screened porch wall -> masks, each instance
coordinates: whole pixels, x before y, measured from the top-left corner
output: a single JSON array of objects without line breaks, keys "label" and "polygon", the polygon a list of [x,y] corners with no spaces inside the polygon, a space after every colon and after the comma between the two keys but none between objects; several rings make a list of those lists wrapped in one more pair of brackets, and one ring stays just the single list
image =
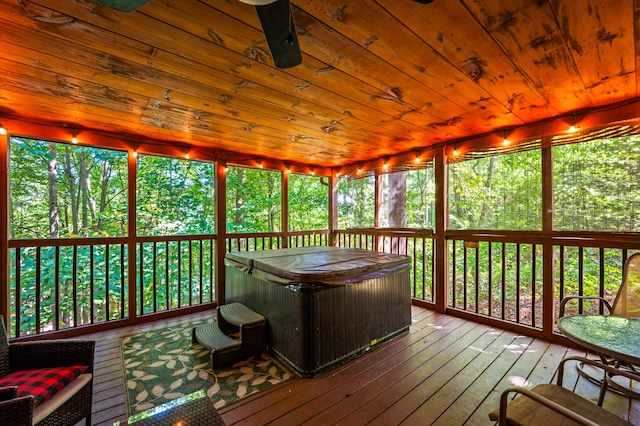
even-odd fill
[{"label": "screened porch wall", "polygon": [[[210,309],[224,297],[224,277],[220,267],[226,251],[256,250],[315,245],[335,245],[401,253],[412,257],[411,295],[415,303],[460,316],[474,316],[480,321],[502,325],[524,333],[555,339],[554,322],[557,315],[557,300],[567,294],[595,294],[610,298],[615,296],[624,259],[640,249],[640,242],[636,232],[553,231],[553,216],[545,205],[553,204],[553,181],[546,178],[552,168],[551,145],[541,147],[542,191],[541,230],[451,230],[447,224],[448,196],[446,185],[437,182],[434,199],[435,229],[337,229],[337,176],[330,177],[329,193],[332,197],[328,230],[247,234],[227,233],[218,213],[216,234],[173,237],[130,237],[107,239],[6,241],[7,279],[2,306],[5,313],[14,312],[12,336],[25,335],[15,327],[27,317],[38,325],[33,333],[51,335],[50,331],[78,328],[79,335],[91,326],[110,327],[133,321],[143,321],[162,315],[174,315],[187,310]],[[447,158],[445,146],[433,151],[435,177],[446,176]],[[32,286],[41,297],[26,303],[21,286]],[[603,308],[598,305],[578,305],[574,312],[597,312]],[[166,254],[172,250],[180,254],[180,262],[166,266]],[[62,315],[57,308],[70,300],[74,307],[72,314]],[[179,287],[177,299],[167,298],[169,286]],[[104,303],[96,298],[102,292],[115,300]],[[219,163],[216,177],[223,177],[226,164]],[[53,279],[52,284],[42,282],[46,271]],[[509,280],[505,271],[516,271],[515,279]],[[136,262],[130,262],[128,254],[136,252]],[[216,189],[217,197],[224,200],[224,191]],[[225,211],[218,200],[217,212]]]}]

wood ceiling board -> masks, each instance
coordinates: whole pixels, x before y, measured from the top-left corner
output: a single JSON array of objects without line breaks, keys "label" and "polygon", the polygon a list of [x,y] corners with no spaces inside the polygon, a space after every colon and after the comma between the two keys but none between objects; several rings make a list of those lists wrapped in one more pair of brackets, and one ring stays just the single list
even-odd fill
[{"label": "wood ceiling board", "polygon": [[[257,148],[263,158],[303,158],[296,150],[307,150],[305,161],[330,164],[351,165],[402,153],[428,149],[430,145],[489,133],[492,141],[497,128],[515,129],[518,124],[544,120],[549,116],[630,99],[639,94],[634,60],[638,60],[640,0],[482,0],[436,1],[426,6],[411,1],[371,0],[339,3],[335,0],[293,2],[304,63],[286,70],[274,69],[269,58],[255,50],[266,44],[254,7],[235,0],[168,1],[154,0],[136,12],[121,14],[88,0],[65,2],[52,0],[0,1],[0,25],[4,26],[0,46],[6,56],[0,71],[1,90],[3,115],[31,117],[125,134],[132,139],[157,138],[160,144],[189,144],[237,158],[250,155]],[[26,67],[24,80],[19,81],[13,63]],[[182,131],[161,128],[163,118]],[[259,124],[260,130],[245,131],[246,124]],[[572,48],[577,41],[582,48],[582,56]],[[167,105],[154,111],[155,99]],[[343,14],[342,22],[330,16]]]},{"label": "wood ceiling board", "polygon": [[[296,135],[303,136],[309,133],[315,133],[316,137],[322,132],[322,128],[331,127],[333,132],[340,133],[343,126],[348,127],[353,120],[348,116],[340,120],[331,119],[325,122],[314,119],[315,115],[297,113],[283,110],[281,118],[284,125],[290,126],[290,122],[297,117],[296,125],[304,125],[305,121],[314,123],[306,124],[309,130],[301,128],[292,128],[289,137]],[[124,68],[118,74],[113,76],[113,80],[124,79],[124,75],[131,75],[146,81],[152,81],[156,83],[166,82],[171,84],[171,91],[166,93],[173,101],[180,97],[180,93],[174,91],[181,79],[175,76],[168,75],[164,76],[162,72],[146,67],[130,64],[123,60],[118,60],[119,67]],[[388,136],[384,136],[373,133],[379,131],[380,126],[367,126],[368,129],[357,128],[355,133],[351,132],[348,136],[356,139],[360,137],[369,140],[384,140],[390,137],[402,138],[405,134],[399,134]],[[267,117],[278,112],[276,108],[266,106],[248,98],[244,103],[252,117],[260,116]],[[70,61],[79,56],[89,56],[87,59],[90,64],[99,63],[103,60],[104,54],[91,59],[90,52],[79,52],[79,47],[74,50],[73,45],[67,42],[64,54]],[[182,88],[189,88],[201,95],[210,94],[212,99],[218,99],[223,92],[208,93],[213,91],[198,82],[190,83],[184,80]],[[221,113],[228,112],[230,106],[226,103],[231,103],[241,98],[236,94],[225,97],[225,105],[218,105]],[[156,87],[153,93],[144,93],[150,96],[159,96],[167,89],[163,87]],[[54,49],[56,44],[46,45],[46,40],[33,41],[34,47],[40,45]],[[117,58],[108,57],[104,67],[108,69],[110,64]],[[234,119],[242,111],[233,111],[229,116]],[[30,41],[38,37],[39,33],[34,33],[32,37],[23,38]],[[259,99],[265,94],[263,88],[261,92],[257,93],[255,99]],[[248,91],[251,83],[236,91]],[[195,100],[196,105],[206,103],[202,98]],[[271,99],[277,98],[279,92],[269,94]],[[292,99],[286,99],[285,105],[296,101]],[[134,79],[130,79],[134,86],[138,82]],[[148,77],[144,77],[147,73],[152,73]],[[14,31],[19,34],[22,31]],[[93,74],[96,71],[88,71]],[[191,106],[195,103],[190,101]],[[126,84],[124,81],[119,84]],[[352,125],[350,130],[354,130]],[[215,101],[212,105],[216,105]]]},{"label": "wood ceiling board", "polygon": [[588,0],[569,5],[555,0],[550,3],[583,81],[592,102],[596,105],[608,104],[635,96],[636,90],[634,34],[634,14],[630,12],[633,8],[633,0]]},{"label": "wood ceiling board", "polygon": [[[214,41],[238,53],[245,55],[252,49],[263,50],[267,47],[260,46],[264,37],[261,30],[240,24],[228,15],[216,10],[213,6],[219,7],[220,2],[214,3],[208,2],[213,7],[207,7],[201,4],[196,5],[181,3],[170,8],[163,8],[147,9],[148,14],[158,20],[169,23],[173,26],[180,28],[202,38],[210,37],[210,30],[215,33]],[[314,83],[305,86],[321,87],[342,97],[348,94],[348,99],[358,99],[359,103],[370,109],[371,97],[381,91],[349,75],[342,72],[327,64],[305,54],[302,66],[282,70],[286,73],[305,81]],[[255,25],[260,26],[259,22],[254,19],[255,7],[240,7],[234,2],[225,2],[227,12],[232,12],[239,22],[251,21]],[[410,112],[408,108],[385,108],[383,103],[383,108],[376,108],[379,115],[382,110],[391,116],[384,121],[380,121],[378,125],[389,122],[394,117],[401,117]],[[213,28],[201,25],[197,23],[198,18],[204,14],[208,14]],[[352,103],[344,106],[343,111],[349,111],[353,116],[360,107],[355,107]],[[262,62],[271,62],[270,56],[261,53],[255,59]],[[325,74],[340,74],[339,79],[322,79]],[[346,77],[351,81],[345,82]],[[166,5],[170,2],[161,2]],[[311,74],[306,70],[312,70]]]},{"label": "wood ceiling board", "polygon": [[[318,93],[307,97],[315,100],[324,99],[328,98],[335,101],[336,96],[330,96],[334,94],[329,93],[327,97],[327,93]],[[235,87],[239,86],[243,86],[242,89],[253,83],[249,83],[249,80],[241,80],[233,86],[227,83],[227,85],[231,90],[236,91]],[[192,64],[186,64],[181,70],[187,70],[192,75],[194,68],[201,64]],[[297,91],[300,92],[310,90],[315,86],[309,86],[304,83],[300,83],[299,86],[304,88],[298,88]],[[153,59],[154,63],[154,66],[157,66],[160,62],[158,58],[165,52],[162,51],[157,51]],[[299,109],[301,103],[296,101],[295,99],[291,99],[284,103],[288,105],[294,105]],[[272,102],[278,95],[274,93],[267,93],[268,96],[265,98]],[[338,121],[342,121],[342,117],[338,116],[338,118],[333,118],[327,121],[325,125],[330,125],[331,122]],[[258,99],[264,99],[265,94],[264,92],[265,90],[269,91],[270,89],[262,88],[260,95],[264,97]],[[77,38],[70,34],[67,36],[69,40],[76,40]],[[321,115],[316,112],[308,111],[307,114],[312,114],[315,116]],[[175,63],[175,58],[170,58],[168,63]],[[217,82],[220,80],[213,78],[210,80]],[[207,70],[203,70],[203,76],[206,75]],[[86,29],[82,32],[87,32],[91,31],[90,29]],[[336,102],[331,102],[330,105],[336,105]],[[378,129],[381,123],[377,123],[376,126]],[[238,78],[232,77],[234,80],[238,81]],[[80,25],[80,22],[76,23],[73,25]],[[404,137],[404,135],[398,135],[398,137]],[[137,73],[133,75],[137,77]],[[96,34],[96,38],[99,36]],[[335,113],[333,117],[336,117]],[[194,78],[193,74],[191,77]],[[376,112],[372,110],[371,112]]]},{"label": "wood ceiling board", "polygon": [[375,0],[383,7],[389,11],[418,35],[427,44],[459,69],[464,71],[480,86],[523,122],[531,122],[554,116],[557,112],[552,105],[547,105],[536,89],[506,56],[481,25],[472,17],[461,3],[436,1],[431,4],[408,8],[404,2],[393,0]]},{"label": "wood ceiling board", "polygon": [[[299,0],[296,4],[304,10],[313,10],[313,15],[319,17],[325,25],[331,27],[351,40],[360,40],[364,48],[416,81],[415,90],[422,93],[422,87],[427,87],[441,95],[441,90],[446,89],[446,98],[487,123],[488,128],[500,127],[507,124],[516,125],[523,124],[515,117],[510,115],[510,111],[468,76],[455,67],[398,20],[377,4],[370,1],[345,3],[341,0]],[[424,7],[416,2],[405,2],[404,6],[406,10],[415,10]],[[464,25],[464,16],[459,16],[460,25]],[[468,101],[475,98],[475,102]]]},{"label": "wood ceiling board", "polygon": [[502,48],[510,59],[533,84],[548,104],[553,104],[558,111],[568,111],[592,105],[572,57],[565,42],[553,12],[546,1],[528,0],[461,0]]}]

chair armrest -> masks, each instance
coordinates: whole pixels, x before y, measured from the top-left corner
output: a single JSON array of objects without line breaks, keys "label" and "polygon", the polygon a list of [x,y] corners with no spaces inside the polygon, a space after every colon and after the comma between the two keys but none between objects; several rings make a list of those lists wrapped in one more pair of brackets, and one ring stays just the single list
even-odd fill
[{"label": "chair armrest", "polygon": [[16,386],[13,386],[9,387],[0,387],[0,402],[2,401],[6,401],[15,398],[17,398],[18,394],[18,387]]},{"label": "chair armrest", "polygon": [[0,424],[4,426],[32,426],[33,413],[34,397],[32,396],[24,396],[15,398],[5,401],[0,402]]},{"label": "chair armrest", "polygon": [[587,426],[598,426],[598,424],[584,417],[579,414],[564,407],[552,401],[525,388],[517,387],[513,387],[507,389],[502,392],[500,400],[500,409],[498,423],[501,426],[506,426],[507,422],[508,394],[513,392],[522,394],[524,397],[529,398],[569,419],[570,419],[579,424]]},{"label": "chair armrest", "polygon": [[560,305],[559,318],[564,317],[564,313],[566,304],[570,301],[575,300],[599,300],[603,302],[609,310],[610,315],[613,310],[612,306],[610,304],[607,300],[602,297],[598,296],[568,296],[561,299]]},{"label": "chair armrest", "polygon": [[89,340],[42,340],[44,341],[21,342],[13,343],[9,345],[10,360],[10,367],[11,371],[15,371],[44,368],[78,365],[84,365],[89,366],[87,373],[93,373],[95,341]]}]

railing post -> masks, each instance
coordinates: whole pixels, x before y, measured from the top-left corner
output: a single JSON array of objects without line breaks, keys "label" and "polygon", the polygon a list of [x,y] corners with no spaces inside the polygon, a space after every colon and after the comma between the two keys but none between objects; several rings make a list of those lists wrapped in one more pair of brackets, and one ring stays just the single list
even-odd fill
[{"label": "railing post", "polygon": [[449,266],[448,251],[448,245],[445,234],[448,224],[447,193],[448,179],[446,165],[446,160],[445,147],[441,146],[435,149],[434,165],[435,181],[435,275],[435,309],[439,312],[446,312],[448,303],[449,285],[449,279],[448,270]]},{"label": "railing post", "polygon": [[215,300],[218,305],[225,304],[225,267],[224,262],[227,246],[226,242],[227,238],[226,223],[226,211],[227,189],[226,183],[227,165],[223,160],[217,160],[215,168],[216,172],[215,181],[215,230],[216,234],[215,247]]},{"label": "railing post", "polygon": [[547,136],[542,139],[542,163],[541,167],[542,173],[542,225],[545,236],[543,242],[543,296],[542,329],[544,338],[551,340],[553,336],[554,324],[554,312],[555,308],[554,303],[554,253],[553,240],[550,235],[552,234],[554,217],[553,212],[553,155],[551,143],[551,137]]}]

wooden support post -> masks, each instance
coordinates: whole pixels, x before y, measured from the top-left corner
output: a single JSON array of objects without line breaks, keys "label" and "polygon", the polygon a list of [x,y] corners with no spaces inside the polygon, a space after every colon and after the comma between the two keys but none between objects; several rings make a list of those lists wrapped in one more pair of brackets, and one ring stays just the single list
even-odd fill
[{"label": "wooden support post", "polygon": [[9,330],[10,319],[9,317],[10,291],[9,284],[10,280],[9,265],[9,248],[8,244],[9,240],[9,190],[9,146],[8,148],[9,135],[0,135],[0,313],[4,318],[5,324]]},{"label": "wooden support post", "polygon": [[[374,228],[380,228],[382,224],[381,212],[383,204],[383,194],[382,175],[375,175],[374,197],[375,201],[374,214]],[[376,234],[373,238],[374,238],[374,246],[377,251],[384,251],[384,237],[380,236]]]},{"label": "wooden support post", "polygon": [[329,237],[328,244],[331,246],[338,246],[338,240],[336,232],[338,228],[338,182],[340,181],[333,170],[329,178],[328,193],[329,191],[328,198],[329,210],[328,221]]},{"label": "wooden support post", "polygon": [[447,189],[448,181],[445,150],[443,146],[435,149],[434,165],[435,181],[435,261],[435,309],[439,312],[446,312],[448,303],[449,285],[449,271],[448,244],[445,235],[448,225],[448,193]]},{"label": "wooden support post", "polygon": [[134,155],[134,150],[128,150],[128,211],[127,238],[128,268],[128,314],[129,322],[135,322],[138,315],[137,311],[137,307],[142,301],[137,300],[138,296],[137,287],[138,280],[137,265],[137,163],[137,155]]},{"label": "wooden support post", "polygon": [[289,173],[288,168],[281,173],[281,232],[283,241],[282,244],[282,248],[289,248],[289,228],[288,230],[289,223],[288,218],[289,214],[288,191]]},{"label": "wooden support post", "polygon": [[226,161],[218,160],[215,168],[216,172],[215,181],[215,230],[216,234],[215,247],[215,300],[218,305],[225,304],[225,281],[226,277],[224,261],[227,247],[226,242],[226,211],[227,189],[226,182],[227,168]]},{"label": "wooden support post", "polygon": [[542,228],[544,232],[543,249],[543,302],[542,323],[543,337],[550,340],[553,338],[554,320],[555,305],[554,288],[554,250],[552,238],[550,236],[553,230],[553,222],[554,218],[553,209],[553,154],[550,136],[545,136],[542,141],[542,163],[541,167],[542,175]]}]

